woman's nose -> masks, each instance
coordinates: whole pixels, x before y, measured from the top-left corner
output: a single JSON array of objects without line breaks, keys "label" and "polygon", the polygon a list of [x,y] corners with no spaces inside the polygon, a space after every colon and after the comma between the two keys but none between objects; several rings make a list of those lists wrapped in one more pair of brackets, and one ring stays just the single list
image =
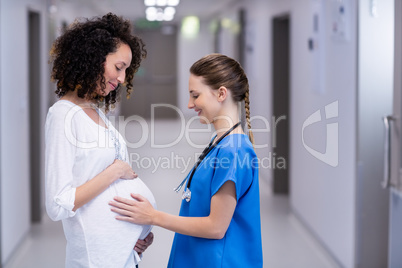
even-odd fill
[{"label": "woman's nose", "polygon": [[122,84],[123,83],[125,82],[125,72],[121,72],[119,76],[117,78],[118,82]]},{"label": "woman's nose", "polygon": [[188,104],[188,108],[190,109],[194,108],[194,103],[190,97]]}]

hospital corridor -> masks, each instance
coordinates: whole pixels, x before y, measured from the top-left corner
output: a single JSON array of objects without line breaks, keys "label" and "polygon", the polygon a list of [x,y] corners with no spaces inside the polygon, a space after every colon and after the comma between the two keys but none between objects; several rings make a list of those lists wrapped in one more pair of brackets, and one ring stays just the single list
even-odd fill
[{"label": "hospital corridor", "polygon": [[[45,121],[50,107],[57,101],[55,81],[51,80],[52,66],[50,52],[53,42],[75,22],[102,16],[110,12],[130,21],[134,34],[143,40],[147,54],[134,76],[133,88],[129,100],[121,89],[118,101],[106,115],[107,119],[121,135],[127,145],[128,163],[153,194],[158,210],[174,215],[179,215],[184,190],[174,190],[191,171],[201,154],[216,133],[213,124],[205,124],[199,111],[191,107],[190,66],[203,56],[214,53],[227,55],[241,64],[248,78],[250,115],[244,103],[238,106],[243,129],[247,133],[247,118],[250,118],[258,169],[263,268],[402,268],[402,135],[402,0],[394,0],[107,0],[0,0],[0,268],[44,268],[65,267],[67,242],[61,221],[52,221],[47,213],[45,203]],[[138,268],[158,268],[167,267],[175,233],[158,226],[153,226],[154,241],[144,252]]]}]

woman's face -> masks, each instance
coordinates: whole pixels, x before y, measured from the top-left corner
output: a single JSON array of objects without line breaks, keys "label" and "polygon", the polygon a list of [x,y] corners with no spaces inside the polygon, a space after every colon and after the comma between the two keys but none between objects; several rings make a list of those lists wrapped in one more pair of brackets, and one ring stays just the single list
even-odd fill
[{"label": "woman's face", "polygon": [[203,79],[202,77],[191,74],[189,80],[189,90],[190,96],[188,104],[188,109],[194,109],[198,114],[201,123],[206,124],[212,123],[217,116],[219,116],[219,111],[221,106],[218,100],[218,91],[212,89],[208,86],[203,83]]},{"label": "woman's face", "polygon": [[130,66],[132,58],[132,53],[130,48],[127,44],[121,43],[117,48],[116,52],[111,53],[106,56],[106,60],[104,68],[105,68],[104,76],[106,87],[103,92],[99,87],[97,93],[102,96],[107,96],[109,93],[117,88],[119,84],[121,84],[125,82],[126,69]]}]

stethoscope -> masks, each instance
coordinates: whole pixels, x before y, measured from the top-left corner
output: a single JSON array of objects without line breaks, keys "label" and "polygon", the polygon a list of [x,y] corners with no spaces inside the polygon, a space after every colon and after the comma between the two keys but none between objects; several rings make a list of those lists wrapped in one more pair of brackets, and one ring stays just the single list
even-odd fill
[{"label": "stethoscope", "polygon": [[[188,202],[190,202],[191,198],[191,193],[190,188],[193,176],[195,172],[199,165],[202,161],[208,154],[211,150],[215,148],[218,143],[224,138],[232,131],[241,124],[238,122],[226,132],[214,143],[214,139],[212,139],[208,146],[202,152],[193,168],[191,173],[189,177],[188,178],[188,182],[187,186],[185,190],[183,190],[182,199],[184,199]],[[179,185],[178,187],[173,190],[178,193],[183,186],[187,179],[187,176]]]}]

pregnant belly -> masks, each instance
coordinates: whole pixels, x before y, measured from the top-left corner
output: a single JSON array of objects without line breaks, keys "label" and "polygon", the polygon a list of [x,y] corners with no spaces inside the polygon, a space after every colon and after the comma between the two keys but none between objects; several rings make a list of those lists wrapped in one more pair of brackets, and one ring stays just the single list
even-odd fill
[{"label": "pregnant belly", "polygon": [[125,198],[132,199],[131,195],[129,194],[134,193],[139,194],[143,196],[148,199],[151,204],[155,207],[155,201],[154,197],[152,193],[142,180],[139,178],[137,178],[133,180],[124,180],[122,179],[118,180],[110,186],[107,190],[112,197],[117,196],[123,197]]},{"label": "pregnant belly", "polygon": [[[105,251],[109,247],[116,247],[117,244],[120,250],[132,250],[137,240],[145,238],[151,229],[151,226],[139,225],[117,220],[114,218],[118,215],[111,211],[111,207],[107,204],[116,196],[120,196],[125,198],[132,199],[130,195],[132,193],[140,194],[149,200],[154,207],[156,206],[154,196],[146,185],[138,178],[131,180],[119,180],[108,187],[105,191],[95,198],[85,206],[80,209],[83,226],[88,246],[93,245],[97,248],[97,245],[103,245]],[[124,247],[124,249],[119,247]]]}]

